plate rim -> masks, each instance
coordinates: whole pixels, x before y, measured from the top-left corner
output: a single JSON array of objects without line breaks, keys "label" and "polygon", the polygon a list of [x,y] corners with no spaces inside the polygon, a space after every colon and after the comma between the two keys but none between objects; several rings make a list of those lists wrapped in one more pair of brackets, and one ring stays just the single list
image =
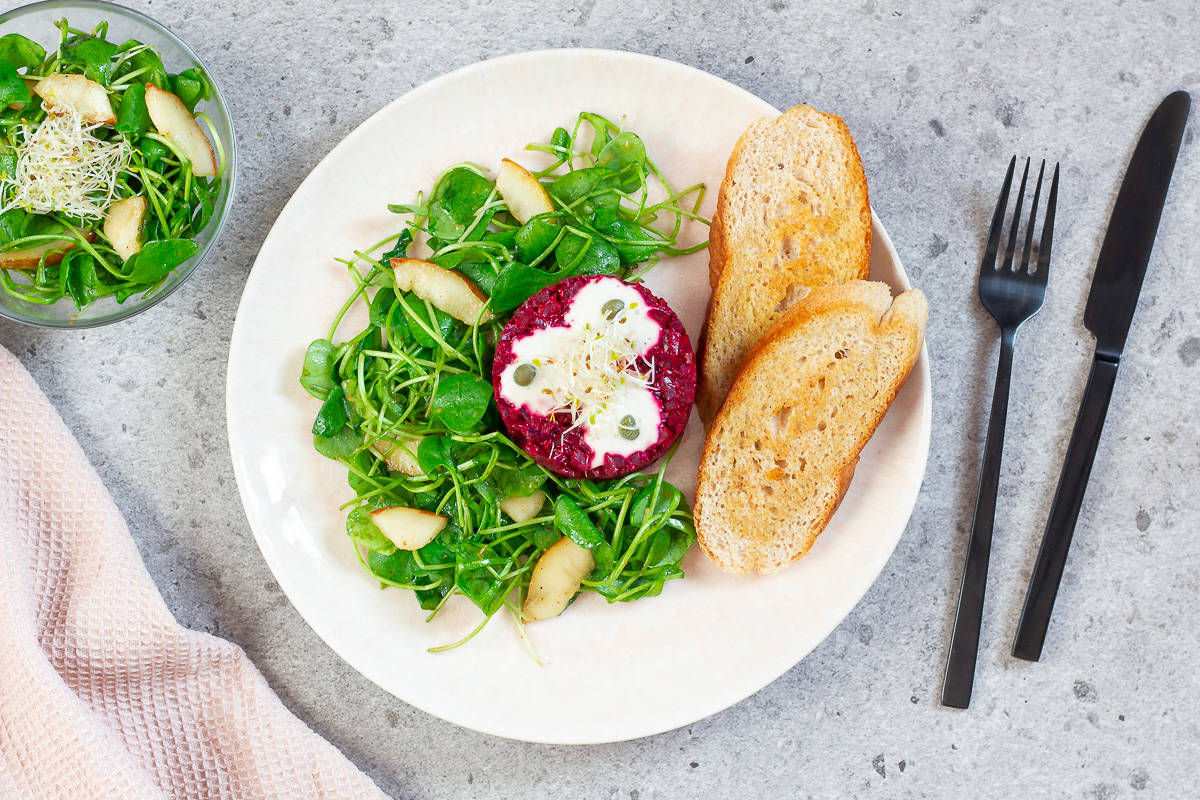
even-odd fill
[{"label": "plate rim", "polygon": [[[600,48],[545,48],[481,60],[436,76],[393,99],[362,120],[313,166],[279,211],[261,245],[244,284],[230,334],[230,349],[226,364],[226,431],[230,456],[243,511],[262,558],[301,619],[338,658],[384,692],[429,715],[473,731],[510,740],[552,745],[592,745],[644,739],[698,722],[733,707],[767,687],[803,661],[850,615],[878,580],[910,522],[927,472],[932,429],[932,388],[927,347],[925,343],[909,377],[920,376],[922,385],[920,430],[915,455],[920,464],[920,476],[910,499],[902,510],[897,505],[895,517],[900,528],[891,550],[845,615],[824,630],[818,640],[803,656],[751,690],[697,705],[703,710],[684,721],[670,721],[643,731],[615,737],[585,737],[569,740],[512,735],[429,708],[400,695],[379,683],[350,656],[334,645],[301,609],[285,586],[286,581],[250,512],[251,500],[235,451],[240,440],[233,423],[233,399],[235,395],[231,370],[240,329],[247,324],[243,315],[245,298],[264,276],[257,274],[262,255],[277,235],[283,235],[278,225],[307,184],[342,150],[351,147],[365,127],[394,106],[435,91],[445,83],[503,64],[554,57],[587,56],[624,59],[679,70],[732,90],[763,107],[763,117],[783,112],[753,93],[721,77],[692,66],[661,57],[631,51]],[[911,289],[911,281],[887,231],[872,206],[873,245],[877,242],[893,261],[901,285],[892,288]]]}]

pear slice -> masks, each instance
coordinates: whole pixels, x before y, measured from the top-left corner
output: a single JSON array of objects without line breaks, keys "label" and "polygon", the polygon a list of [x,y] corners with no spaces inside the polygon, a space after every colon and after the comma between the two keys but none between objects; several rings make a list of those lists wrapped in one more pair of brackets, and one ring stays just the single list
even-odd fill
[{"label": "pear slice", "polygon": [[591,550],[580,546],[566,536],[543,553],[533,570],[526,599],[522,608],[522,615],[527,622],[548,619],[559,615],[578,591],[582,581],[595,566],[595,560]]},{"label": "pear slice", "polygon": [[[62,260],[66,252],[76,246],[76,242],[69,240],[56,240],[30,248],[0,252],[0,269],[23,270],[37,269],[43,255],[54,250],[59,251],[46,255],[45,264],[51,266],[59,264]],[[89,232],[84,233],[84,237],[89,242],[94,240],[96,234]]]},{"label": "pear slice", "polygon": [[389,262],[395,274],[396,290],[413,292],[442,311],[467,324],[491,320],[493,313],[483,310],[488,298],[472,281],[460,273],[423,260],[410,258],[394,258]]},{"label": "pear slice", "polygon": [[147,202],[145,196],[135,196],[120,200],[109,208],[103,224],[103,232],[122,259],[126,261],[133,255],[140,251],[141,247],[139,240],[146,218]]},{"label": "pear slice", "polygon": [[34,87],[33,91],[43,99],[43,106],[49,111],[62,107],[69,107],[79,113],[85,122],[111,125],[117,122],[107,92],[104,87],[80,74],[67,74],[55,73],[42,78]]},{"label": "pear slice", "polygon": [[156,130],[175,145],[191,161],[193,175],[203,177],[214,177],[217,173],[217,163],[212,147],[193,116],[179,97],[169,92],[164,91],[152,84],[146,84],[146,107]]},{"label": "pear slice", "polygon": [[520,165],[508,159],[503,159],[496,181],[496,188],[511,214],[522,224],[538,214],[550,213],[554,210],[550,197],[542,185],[533,174]]},{"label": "pear slice", "polygon": [[383,458],[389,469],[410,476],[419,477],[425,474],[414,457],[410,452],[415,454],[423,437],[406,435],[402,437],[377,439],[370,447]]},{"label": "pear slice", "polygon": [[537,490],[527,497],[511,497],[500,501],[498,505],[515,523],[524,522],[535,517],[544,505],[547,498],[546,494],[541,490]]},{"label": "pear slice", "polygon": [[431,542],[449,523],[446,517],[423,510],[399,506],[380,508],[371,512],[371,519],[378,529],[401,550],[417,550]]}]

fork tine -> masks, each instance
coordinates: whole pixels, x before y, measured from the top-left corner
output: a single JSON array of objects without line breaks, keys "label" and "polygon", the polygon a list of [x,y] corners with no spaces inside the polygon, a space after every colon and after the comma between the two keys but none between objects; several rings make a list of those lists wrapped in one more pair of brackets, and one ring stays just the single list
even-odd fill
[{"label": "fork tine", "polygon": [[1027,158],[1022,177],[1014,211],[1013,221],[1002,267],[1005,272],[1011,270],[1015,251],[1018,231],[1021,218],[1021,214],[1031,159]]},{"label": "fork tine", "polygon": [[1056,163],[1049,195],[1037,263],[1037,274],[1043,284],[1047,281],[1050,258],[1058,188],[1059,184],[1059,165]]},{"label": "fork tine", "polygon": [[1021,263],[1018,271],[1024,272],[1028,271],[1030,257],[1034,231],[1036,224],[1038,205],[1043,179],[1045,162],[1043,158],[1039,171],[1031,208]]},{"label": "fork tine", "polygon": [[1014,154],[1010,162],[990,228],[981,267],[981,274],[985,273],[990,270],[995,270],[996,264],[996,257],[1001,237],[1001,231],[1007,207],[1008,198],[1015,169],[1016,158]]}]

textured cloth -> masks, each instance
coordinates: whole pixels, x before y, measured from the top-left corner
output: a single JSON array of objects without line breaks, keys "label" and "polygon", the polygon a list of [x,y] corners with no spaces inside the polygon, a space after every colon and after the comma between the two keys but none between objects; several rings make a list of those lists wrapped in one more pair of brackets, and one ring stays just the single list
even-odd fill
[{"label": "textured cloth", "polygon": [[166,608],[138,554],[123,519],[67,428],[18,361],[0,346],[0,799],[65,798],[76,800],[163,798],[383,798],[381,791],[334,748],[287,711],[240,648],[222,639],[181,628]]}]

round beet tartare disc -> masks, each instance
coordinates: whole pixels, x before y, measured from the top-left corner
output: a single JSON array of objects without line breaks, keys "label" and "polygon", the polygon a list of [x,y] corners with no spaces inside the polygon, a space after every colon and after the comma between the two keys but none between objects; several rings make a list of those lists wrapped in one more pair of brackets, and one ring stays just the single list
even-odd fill
[{"label": "round beet tartare disc", "polygon": [[540,465],[571,478],[608,479],[641,469],[666,452],[685,429],[694,399],[696,384],[695,358],[684,326],[666,303],[642,286],[606,276],[583,276],[566,279],[535,294],[512,315],[497,344],[492,376],[497,407],[511,438]]}]

